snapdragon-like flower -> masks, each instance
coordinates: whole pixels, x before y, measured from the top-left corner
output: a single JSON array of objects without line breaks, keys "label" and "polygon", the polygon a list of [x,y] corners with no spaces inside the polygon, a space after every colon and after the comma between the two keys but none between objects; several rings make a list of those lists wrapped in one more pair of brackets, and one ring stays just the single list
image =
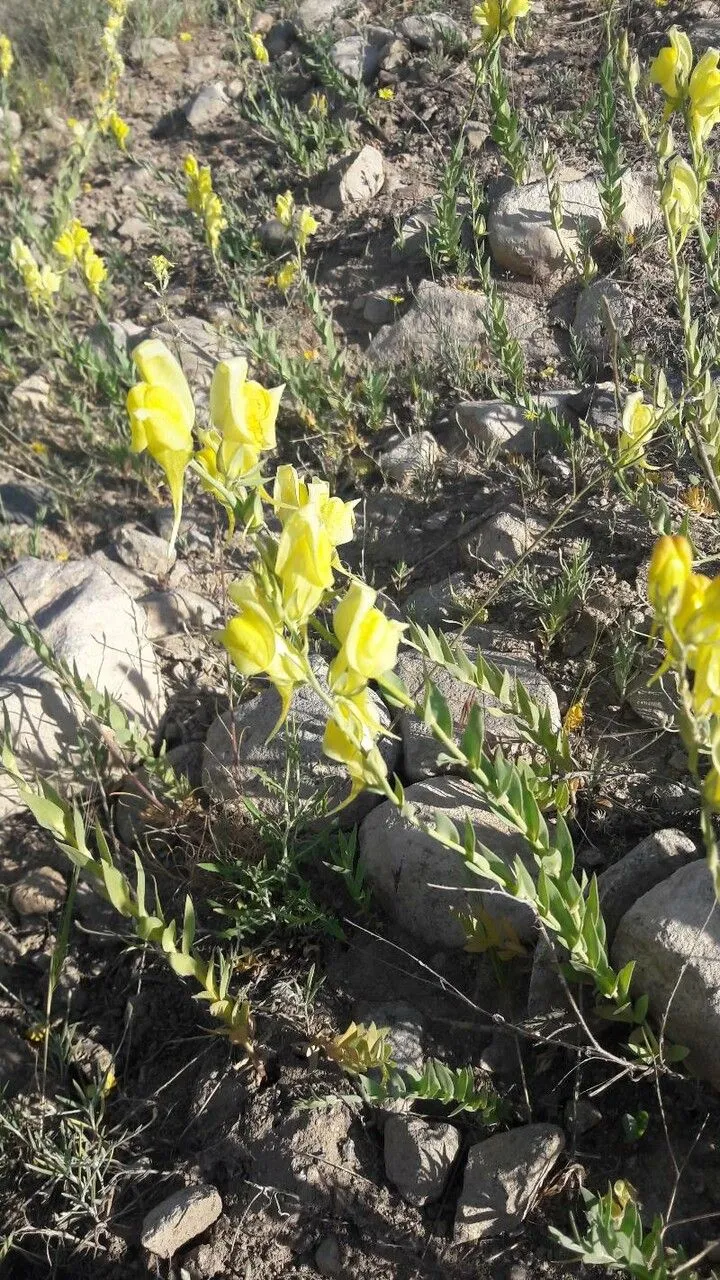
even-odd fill
[{"label": "snapdragon-like flower", "polygon": [[139,344],[131,355],[142,380],[131,388],[126,400],[132,433],[132,448],[134,452],[148,451],[165,473],[170,490],[175,516],[169,551],[173,548],[182,515],[183,489],[185,471],[193,455],[193,428],[195,417],[195,408],[191,393],[180,364],[164,344],[156,339],[150,339]]},{"label": "snapdragon-like flower", "polygon": [[11,241],[10,257],[12,264],[21,276],[25,290],[33,304],[47,310],[53,305],[55,294],[59,291],[62,277],[47,264],[41,267],[30,249],[18,236]]},{"label": "snapdragon-like flower", "polygon": [[250,32],[248,37],[253,57],[260,64],[265,65],[269,63],[269,54],[265,44],[261,33],[257,32]]},{"label": "snapdragon-like flower", "polygon": [[385,762],[377,745],[377,739],[383,730],[383,726],[372,703],[370,692],[366,687],[352,696],[336,697],[333,713],[328,720],[323,739],[323,751],[330,758],[344,765],[351,780],[351,792],[346,803],[366,788],[380,789],[387,774]]},{"label": "snapdragon-like flower", "polygon": [[483,0],[472,9],[472,19],[474,24],[482,29],[484,40],[488,43],[508,37],[514,40],[517,20],[527,15],[530,9],[530,0]]},{"label": "snapdragon-like flower", "polygon": [[298,219],[296,231],[296,241],[298,248],[301,253],[305,252],[309,240],[318,230],[319,224],[308,208],[303,208]]},{"label": "snapdragon-like flower", "polygon": [[648,571],[648,598],[656,615],[664,619],[672,616],[680,607],[685,588],[692,575],[693,563],[693,554],[691,544],[683,535],[665,535],[658,540],[653,550]]},{"label": "snapdragon-like flower", "polygon": [[10,39],[4,33],[0,33],[0,79],[7,80],[14,63],[14,58],[12,46]]},{"label": "snapdragon-like flower", "polygon": [[341,647],[330,669],[330,682],[332,687],[343,693],[354,694],[370,680],[381,678],[396,665],[399,641],[405,629],[404,625],[388,618],[374,605],[378,594],[365,583],[354,579],[334,613],[333,626]]},{"label": "snapdragon-like flower", "polygon": [[661,192],[661,204],[667,215],[670,228],[677,240],[679,248],[683,245],[688,235],[697,225],[700,218],[700,189],[697,177],[692,167],[683,159],[676,157],[669,164],[665,183]]},{"label": "snapdragon-like flower", "polygon": [[284,294],[288,293],[297,278],[300,268],[300,264],[296,258],[291,258],[279,270],[275,278],[275,283],[278,289]]},{"label": "snapdragon-like flower", "polygon": [[277,217],[284,227],[290,228],[293,221],[295,210],[295,202],[292,193],[288,190],[276,197],[275,206],[275,211]]},{"label": "snapdragon-like flower", "polygon": [[653,406],[645,403],[641,391],[630,393],[626,400],[623,413],[621,430],[618,443],[618,462],[623,467],[635,466],[640,468],[646,466],[645,447],[654,434],[657,428],[658,415]]},{"label": "snapdragon-like flower", "polygon": [[283,636],[281,621],[268,605],[253,578],[249,576],[231,585],[227,594],[239,611],[228,622],[218,637],[226,649],[234,666],[246,677],[266,674],[276,688],[281,700],[281,713],[273,730],[274,734],[287,717],[294,689],[305,680],[305,670],[302,656],[294,651]]},{"label": "snapdragon-like flower", "polygon": [[714,127],[720,120],[720,52],[713,48],[708,49],[693,70],[693,51],[689,38],[676,26],[668,32],[669,44],[659,51],[650,68],[650,81],[659,85],[666,97],[664,115],[666,120],[677,110],[686,110],[689,129],[695,144],[703,146]]},{"label": "snapdragon-like flower", "polygon": [[210,477],[221,476],[230,486],[242,480],[258,465],[261,454],[276,447],[276,420],[285,384],[269,389],[247,378],[248,362],[242,356],[219,362],[213,376],[210,393],[210,414],[211,430],[203,438],[203,448],[197,457]]},{"label": "snapdragon-like flower", "polygon": [[68,269],[77,263],[82,273],[84,281],[90,293],[97,297],[100,293],[101,286],[107,277],[107,270],[104,261],[94,248],[89,232],[78,219],[73,219],[54,241],[53,247],[58,256],[63,259]]}]

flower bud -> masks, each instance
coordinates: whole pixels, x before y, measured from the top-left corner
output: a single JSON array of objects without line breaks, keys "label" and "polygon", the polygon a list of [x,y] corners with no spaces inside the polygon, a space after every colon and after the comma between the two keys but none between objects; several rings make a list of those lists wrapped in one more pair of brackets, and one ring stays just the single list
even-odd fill
[{"label": "flower bud", "polygon": [[687,539],[680,535],[673,536],[665,535],[658,540],[653,551],[648,572],[648,599],[657,614],[672,615],[680,605],[685,586],[692,572],[693,554],[691,545]]}]

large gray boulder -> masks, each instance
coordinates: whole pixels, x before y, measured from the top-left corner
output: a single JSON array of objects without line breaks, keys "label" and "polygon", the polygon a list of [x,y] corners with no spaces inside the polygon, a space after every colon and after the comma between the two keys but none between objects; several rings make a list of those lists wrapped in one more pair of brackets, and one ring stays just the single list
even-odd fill
[{"label": "large gray boulder", "polygon": [[608,943],[613,941],[621,920],[637,900],[682,867],[698,858],[697,846],[691,838],[680,830],[662,829],[648,836],[615,863],[602,872],[598,878],[599,901],[606,927]]},{"label": "large gray boulder", "polygon": [[386,1122],[384,1132],[384,1153],[386,1174],[407,1203],[419,1207],[442,1197],[461,1143],[459,1131],[448,1123],[430,1123],[417,1115],[390,1115]]},{"label": "large gray boulder", "polygon": [[[21,621],[31,618],[56,656],[77,669],[81,677],[90,679],[99,690],[107,692],[147,729],[156,727],[165,704],[159,664],[148,639],[145,616],[141,608],[93,560],[83,559],[63,563],[42,561],[29,557],[17,562],[0,583],[0,602],[10,616]],[[85,718],[77,703],[66,695],[33,650],[15,638],[0,623],[0,696],[9,719],[11,738],[22,769],[70,778],[77,751],[80,726]],[[8,778],[0,779],[0,817],[21,808]]]},{"label": "large gray boulder", "polygon": [[634,960],[633,993],[649,995],[651,1012],[669,1040],[691,1049],[686,1065],[699,1076],[720,1089],[720,912],[711,876],[705,861],[701,859],[683,867],[639,898],[621,920],[611,950],[613,963],[618,968]]},{"label": "large gray boulder", "polygon": [[[359,831],[360,854],[366,877],[378,902],[402,928],[430,946],[455,949],[463,948],[467,939],[456,913],[478,913],[482,908],[497,917],[508,919],[524,941],[534,938],[534,916],[528,906],[500,894],[491,882],[469,871],[460,855],[442,845],[438,840],[406,822],[396,807],[386,800],[364,819]],[[438,777],[406,787],[405,798],[425,823],[433,822],[435,809],[455,823],[461,833],[468,816],[480,842],[511,864],[519,856],[530,869],[535,865],[528,845],[505,821],[492,813],[469,782],[451,777]]]}]

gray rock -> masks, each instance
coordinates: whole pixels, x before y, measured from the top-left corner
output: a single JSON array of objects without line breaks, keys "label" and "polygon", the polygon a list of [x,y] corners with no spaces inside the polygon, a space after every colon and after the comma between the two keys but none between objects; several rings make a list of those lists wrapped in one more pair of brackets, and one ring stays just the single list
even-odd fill
[{"label": "gray rock", "polygon": [[[485,721],[486,747],[491,750],[497,745],[505,747],[522,742],[522,736],[513,717],[502,713],[500,703],[490,695],[484,695],[465,684],[442,667],[433,665],[411,650],[402,650],[396,671],[414,696],[421,698],[426,678],[430,677],[447,702],[457,732],[474,702],[481,708]],[[402,712],[399,723],[403,746],[403,774],[411,783],[436,776],[443,771],[438,765],[437,760],[442,748],[432,735],[428,727],[412,714]],[[531,660],[514,655],[483,651],[486,657],[520,681],[541,707],[548,709],[553,727],[560,728],[561,719],[558,701],[554,691],[545,678],[539,673]],[[475,660],[477,648],[468,643],[465,647],[471,659]]]},{"label": "gray rock", "polygon": [[219,1218],[223,1207],[221,1198],[216,1188],[205,1184],[196,1184],[185,1188],[165,1199],[144,1217],[141,1238],[143,1247],[160,1258],[169,1259],[181,1248],[207,1230]]},{"label": "gray rock", "polygon": [[[508,918],[524,939],[532,938],[534,917],[527,906],[498,894],[488,881],[469,872],[462,859],[432,837],[406,823],[395,806],[385,801],[363,820],[359,834],[361,860],[371,888],[384,909],[402,927],[426,944],[455,950],[465,945],[466,935],[455,913],[477,911],[482,907],[494,915]],[[490,811],[470,784],[460,779],[441,777],[411,785],[405,790],[406,802],[413,805],[424,822],[433,822],[436,809],[462,830],[467,816],[472,822],[480,842],[511,863],[518,855],[530,868],[533,864],[528,846],[509,825]]]},{"label": "gray rock", "polygon": [[502,572],[528,550],[546,527],[545,523],[518,508],[510,507],[506,510],[499,512],[475,529],[469,537],[460,544],[461,557],[467,565],[477,570],[481,565],[488,566],[498,572]]},{"label": "gray rock", "polygon": [[565,1106],[564,1115],[565,1126],[571,1134],[576,1137],[588,1132],[602,1122],[604,1113],[587,1099],[579,1098],[576,1100],[570,1099]]},{"label": "gray rock", "polygon": [[40,413],[48,407],[50,396],[50,384],[43,375],[36,373],[26,378],[14,388],[10,394],[10,400],[16,406],[29,408]]},{"label": "gray rock", "polygon": [[[391,249],[391,258],[393,262],[414,259],[421,262],[425,260],[429,234],[436,225],[438,220],[439,199],[435,197],[425,201],[404,219]],[[472,209],[470,200],[465,197],[458,197],[455,206],[456,214],[463,220],[462,241],[464,248],[468,251],[472,251],[474,242],[470,217]]]},{"label": "gray rock", "polygon": [[382,154],[376,147],[366,144],[361,150],[345,157],[327,171],[320,195],[320,203],[331,209],[337,210],[362,204],[378,195],[385,182],[385,168]]},{"label": "gray rock", "polygon": [[129,241],[133,244],[137,244],[141,243],[154,235],[153,230],[145,220],[139,217],[131,216],[124,220],[117,230],[117,234],[120,239]]},{"label": "gray rock", "polygon": [[414,1069],[420,1071],[424,1062],[422,1017],[416,1009],[403,1001],[389,1001],[382,1004],[362,1002],[353,1009],[353,1016],[356,1021],[367,1026],[373,1021],[377,1027],[388,1028],[388,1042],[391,1046],[394,1060],[400,1070]]},{"label": "gray rock", "polygon": [[619,431],[621,424],[622,400],[619,414],[617,402],[615,385],[611,382],[599,382],[592,386],[587,404],[584,410],[584,417],[590,426],[605,433],[610,437],[614,439]]},{"label": "gray rock", "polygon": [[305,32],[313,33],[318,29],[328,26],[337,15],[347,8],[347,0],[303,0],[297,12],[296,21],[299,28]]},{"label": "gray rock", "polygon": [[[32,618],[55,654],[121,703],[128,713],[148,728],[156,726],[165,703],[159,666],[148,640],[143,612],[90,558],[62,563],[41,561],[28,557],[16,563],[0,585],[0,601],[12,618]],[[71,769],[77,752],[78,717],[83,718],[76,705],[65,696],[35,653],[0,627],[0,687],[20,765],[46,774]],[[8,779],[3,779],[0,789],[0,816],[20,807]]]},{"label": "gray rock", "polygon": [[575,1013],[571,1013],[565,989],[559,971],[559,965],[565,962],[567,954],[558,947],[559,955],[557,959],[553,947],[541,934],[535,948],[528,992],[527,1015],[536,1028],[544,1033],[568,1024],[568,1020],[576,1022]]},{"label": "gray rock", "polygon": [[258,237],[261,243],[266,250],[276,256],[289,251],[294,243],[292,232],[279,218],[273,217],[262,223],[258,229]]},{"label": "gray rock", "polygon": [[137,64],[172,61],[180,58],[180,50],[174,41],[156,36],[147,38],[137,37],[131,44],[129,53],[131,61]]},{"label": "gray rock", "polygon": [[275,21],[265,38],[265,45],[271,61],[275,61],[291,49],[297,37],[297,32],[294,22],[287,20]]},{"label": "gray rock", "polygon": [[659,679],[654,679],[659,662],[651,655],[647,655],[626,695],[627,702],[638,717],[646,723],[659,728],[667,729],[674,726],[680,699],[679,690],[675,673],[670,671]]},{"label": "gray rock", "polygon": [[0,138],[4,138],[11,143],[17,142],[22,134],[22,122],[19,114],[13,110],[0,107]]},{"label": "gray rock", "polygon": [[515,453],[531,454],[548,448],[557,443],[557,434],[550,425],[522,407],[497,399],[488,401],[472,401],[460,403],[455,410],[455,420],[464,439],[485,448],[497,448]]},{"label": "gray rock", "polygon": [[386,1121],[384,1131],[384,1154],[386,1175],[406,1202],[417,1207],[439,1200],[444,1191],[460,1147],[460,1134],[451,1124],[431,1123],[416,1115],[390,1115]]},{"label": "gray rock", "polygon": [[380,63],[380,51],[373,43],[369,43],[363,35],[352,35],[336,41],[328,52],[334,67],[354,83],[370,83],[378,72]]},{"label": "gray rock", "polygon": [[40,486],[30,482],[17,483],[10,482],[0,484],[0,521],[9,524],[21,524],[31,527],[40,522],[42,509],[47,507],[48,499]]},{"label": "gray rock", "polygon": [[457,573],[437,583],[416,588],[405,600],[403,606],[403,614],[422,626],[436,627],[455,618],[457,614],[457,598],[465,590],[467,583],[463,574]]},{"label": "gray rock", "polygon": [[532,1124],[490,1137],[470,1149],[455,1221],[454,1240],[458,1243],[495,1237],[518,1229],[531,1210],[543,1183],[557,1161],[565,1146],[564,1134],[558,1127],[547,1124]]},{"label": "gray rock", "polygon": [[[483,317],[487,314],[487,303],[484,294],[445,287],[430,281],[422,281],[419,285],[413,304],[397,322],[381,329],[375,336],[368,350],[369,361],[381,365],[395,365],[420,361],[431,362],[470,350],[487,360],[490,354]],[[506,293],[505,302],[509,327],[531,359],[546,354],[552,341],[545,318],[537,307],[527,301]]]},{"label": "gray rock", "polygon": [[[269,775],[281,788],[284,784],[289,750],[297,751],[299,758],[298,798],[307,803],[325,794],[327,809],[332,809],[349,794],[350,784],[346,769],[323,754],[322,741],[327,719],[327,707],[308,685],[296,691],[291,712],[285,726],[268,742],[280,714],[280,700],[275,688],[268,686],[254,698],[215,720],[207,735],[203,769],[203,784],[212,795],[224,801],[251,800],[268,812],[274,812],[285,804],[285,797],[269,789],[260,774]],[[364,791],[338,815],[341,826],[352,826],[378,802],[378,796]],[[394,769],[400,746],[394,739],[385,738],[379,743],[390,772]],[[382,724],[390,726],[390,715],[377,695],[371,694],[373,705]],[[315,671],[321,681],[326,678],[327,668],[322,660],[314,660]]]},{"label": "gray rock", "polygon": [[707,862],[703,859],[686,865],[638,899],[620,921],[611,951],[613,963],[618,968],[633,960],[635,964],[632,988],[634,995],[646,993],[650,1001],[650,1010],[657,1022],[663,1024],[668,1040],[692,1050],[685,1065],[716,1088],[720,1088],[720,915]]},{"label": "gray rock", "polygon": [[34,1066],[34,1056],[28,1044],[6,1023],[0,1023],[0,1089],[7,1100],[29,1087],[32,1078]]},{"label": "gray rock", "polygon": [[119,559],[127,568],[159,578],[165,577],[175,562],[176,556],[174,552],[168,559],[168,544],[158,536],[149,532],[136,524],[127,524],[120,527],[115,538],[114,549]]},{"label": "gray rock", "polygon": [[380,456],[378,464],[386,479],[402,485],[410,482],[420,473],[428,473],[438,460],[440,452],[434,436],[429,431],[423,431],[402,440]]},{"label": "gray rock", "polygon": [[699,855],[695,842],[682,831],[671,829],[663,829],[648,836],[598,877],[600,904],[607,931],[608,944],[612,943],[621,919],[639,898],[671,875],[681,867],[697,859]]},{"label": "gray rock", "polygon": [[450,15],[439,10],[425,14],[412,14],[403,19],[399,25],[399,33],[410,45],[423,50],[442,48],[451,50],[466,47],[467,38],[462,28]]},{"label": "gray rock", "polygon": [[383,72],[388,73],[392,73],[396,72],[407,63],[410,57],[410,51],[405,43],[401,40],[397,39],[392,39],[382,50],[380,56],[380,67]]},{"label": "gray rock", "polygon": [[221,83],[214,83],[203,86],[183,107],[183,113],[190,127],[197,132],[201,132],[213,126],[228,111],[229,103],[224,87]]},{"label": "gray rock", "polygon": [[315,1251],[315,1264],[321,1275],[334,1277],[341,1275],[343,1271],[342,1253],[340,1244],[336,1236],[330,1235],[324,1237],[319,1243]]},{"label": "gray rock", "polygon": [[633,312],[631,303],[623,290],[615,280],[610,278],[593,280],[580,294],[577,301],[573,326],[576,334],[588,350],[600,360],[607,360],[614,350],[618,340],[627,337],[632,328]]},{"label": "gray rock", "polygon": [[[559,239],[551,223],[549,199],[545,179],[509,188],[491,206],[488,217],[488,238],[494,260],[499,266],[525,276],[546,276],[562,268],[565,260]],[[605,224],[596,177],[592,175],[561,183],[564,214],[564,220],[560,235],[566,251],[577,252],[579,246],[578,225],[581,221],[593,233],[601,232]],[[651,183],[642,177],[629,173],[622,180],[625,209],[620,222],[620,231],[625,234],[650,225],[657,216],[657,206]]]},{"label": "gray rock", "polygon": [[10,901],[13,908],[20,916],[46,915],[60,907],[65,901],[67,886],[63,876],[51,866],[43,866],[28,870],[21,879],[13,885],[10,894]]},{"label": "gray rock", "polygon": [[698,58],[708,47],[720,48],[720,17],[707,16],[702,18],[693,24],[691,34],[692,44]]}]

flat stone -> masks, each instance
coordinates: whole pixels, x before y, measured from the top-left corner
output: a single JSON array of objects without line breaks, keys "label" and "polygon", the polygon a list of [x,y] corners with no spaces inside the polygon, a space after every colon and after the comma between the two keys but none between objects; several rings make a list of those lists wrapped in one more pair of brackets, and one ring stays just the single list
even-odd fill
[{"label": "flat stone", "polygon": [[652,1016],[664,1022],[667,1039],[691,1049],[684,1065],[716,1088],[720,1088],[720,916],[711,876],[703,858],[684,866],[639,898],[620,921],[611,950],[613,964],[619,969],[631,960],[635,962],[632,989],[634,995],[648,994]]},{"label": "flat stone", "polygon": [[551,1124],[532,1124],[495,1135],[470,1148],[461,1195],[458,1203],[454,1233],[455,1243],[491,1238],[519,1229],[530,1211],[545,1180],[565,1147],[565,1138],[561,1129]]},{"label": "flat stone", "polygon": [[50,384],[43,375],[36,373],[29,376],[16,386],[10,394],[10,400],[17,406],[27,407],[40,412],[48,406],[50,395]]},{"label": "flat stone", "polygon": [[352,35],[337,41],[330,49],[329,56],[336,69],[354,83],[370,83],[378,73],[380,62],[380,51],[374,44],[370,43],[361,35]]},{"label": "flat stone", "polygon": [[459,545],[463,562],[475,569],[485,566],[501,572],[527,552],[546,527],[544,522],[519,508],[511,507],[494,515],[474,530],[470,536]]},{"label": "flat stone", "polygon": [[[456,289],[425,280],[419,284],[412,306],[394,324],[383,327],[374,337],[368,350],[368,360],[381,366],[433,362],[451,355],[471,351],[483,360],[491,357],[483,318],[487,315],[487,301],[482,293]],[[542,312],[530,302],[507,293],[505,297],[506,313],[510,330],[518,339],[529,358],[545,357],[550,345],[555,350],[546,319]]]},{"label": "flat stone", "polygon": [[214,83],[203,86],[183,107],[183,113],[187,122],[194,131],[201,132],[213,126],[228,111],[229,103],[223,84],[219,83]]},{"label": "flat stone", "polygon": [[221,1198],[215,1187],[203,1184],[196,1184],[185,1188],[164,1200],[146,1215],[143,1221],[141,1239],[143,1247],[160,1258],[169,1259],[181,1248],[207,1230],[219,1218],[223,1207]]},{"label": "flat stone", "polygon": [[434,627],[455,619],[458,613],[458,599],[468,585],[464,574],[456,573],[439,582],[417,588],[407,596],[403,604],[403,612],[406,617],[425,627],[429,626]]},{"label": "flat stone", "polygon": [[[363,820],[359,834],[360,855],[366,876],[379,904],[400,926],[428,945],[461,950],[467,938],[455,912],[476,912],[482,907],[493,915],[507,918],[526,940],[534,937],[534,918],[528,906],[494,892],[495,886],[469,871],[460,855],[445,848],[439,841],[406,823],[395,806],[385,801]],[[530,867],[534,866],[528,846],[516,832],[485,805],[474,788],[462,779],[440,777],[410,785],[405,792],[406,802],[413,805],[426,823],[434,821],[434,810],[440,810],[462,830],[467,815],[472,822],[479,841],[510,863],[518,856]]]},{"label": "flat stone", "polygon": [[335,17],[347,7],[347,0],[303,0],[298,9],[295,19],[299,28],[304,31],[312,33],[329,25]]},{"label": "flat stone", "polygon": [[[434,665],[412,650],[402,650],[396,671],[414,696],[421,698],[426,679],[430,678],[446,700],[457,732],[461,732],[473,703],[482,709],[485,723],[486,749],[493,750],[498,744],[505,748],[524,741],[514,717],[502,713],[500,704],[493,696],[483,694],[459,680],[443,667]],[[429,728],[414,715],[402,712],[399,723],[403,746],[403,774],[409,781],[415,782],[434,777],[443,771],[436,761],[443,748],[433,736]],[[491,661],[520,681],[534,700],[549,712],[552,725],[559,730],[561,719],[557,696],[545,677],[540,674],[532,660],[509,654],[483,651]],[[465,647],[471,659],[475,660],[477,650],[469,642]]]},{"label": "flat stone", "polygon": [[62,875],[51,866],[43,866],[27,871],[22,879],[14,884],[10,893],[10,901],[13,908],[20,916],[46,915],[60,907],[65,900],[67,889],[66,883]]},{"label": "flat stone", "polygon": [[412,14],[400,21],[398,32],[410,45],[422,50],[442,48],[464,48],[467,43],[467,38],[461,26],[449,15],[439,10],[425,14]]},{"label": "flat stone", "polygon": [[[165,704],[159,665],[148,640],[144,615],[132,599],[91,559],[61,562],[40,561],[28,556],[15,564],[0,584],[0,601],[10,616],[24,620],[31,617],[56,655],[118,701],[147,729],[156,727]],[[78,721],[85,717],[62,691],[33,650],[13,638],[0,625],[0,688],[20,766],[46,775],[71,769],[77,751]],[[0,782],[0,817],[21,807],[8,778]]]},{"label": "flat stone", "polygon": [[[327,809],[332,809],[349,795],[350,783],[346,769],[323,754],[322,741],[327,719],[327,707],[308,685],[296,690],[291,711],[285,726],[268,742],[280,714],[280,697],[269,684],[255,697],[215,720],[207,735],[203,771],[203,783],[210,794],[224,801],[251,800],[267,812],[275,812],[284,805],[284,798],[268,788],[261,775],[266,775],[284,787],[289,749],[299,755],[299,800],[310,802],[325,794]],[[352,826],[379,801],[377,795],[364,791],[337,816],[342,826]],[[394,769],[399,753],[399,745],[395,739],[383,738],[379,746],[390,771]],[[389,727],[390,716],[383,702],[371,692],[372,704],[381,722]],[[314,663],[319,680],[327,679],[327,667],[320,658]]]},{"label": "flat stone", "polygon": [[0,137],[6,138],[11,143],[17,142],[22,134],[22,123],[20,115],[14,110],[0,107]]},{"label": "flat stone", "polygon": [[147,38],[137,37],[130,46],[130,61],[139,64],[154,62],[165,62],[180,59],[180,50],[174,41],[161,37],[155,36]]},{"label": "flat stone", "polygon": [[218,622],[220,615],[218,608],[212,601],[183,584],[179,587],[165,590],[152,590],[140,596],[139,601],[145,614],[148,635],[153,641],[190,630],[206,630]]},{"label": "flat stone", "polygon": [[416,1115],[390,1115],[386,1121],[384,1131],[384,1154],[386,1175],[406,1202],[417,1207],[440,1199],[444,1191],[461,1144],[460,1135],[452,1125],[443,1123],[431,1123]]},{"label": "flat stone", "polygon": [[598,884],[601,911],[606,925],[608,944],[612,943],[622,918],[638,899],[683,866],[695,861],[700,856],[695,842],[687,835],[679,830],[663,829],[648,836],[615,863],[600,874]]},{"label": "flat stone", "polygon": [[127,524],[120,527],[115,536],[114,549],[122,564],[131,569],[158,578],[165,577],[177,559],[174,552],[168,557],[168,544],[158,536],[149,532],[136,524]]},{"label": "flat stone", "polygon": [[410,482],[420,473],[428,473],[439,459],[440,451],[433,435],[426,430],[398,442],[379,457],[378,464],[386,479],[402,485]]},{"label": "flat stone", "polygon": [[118,237],[123,240],[128,240],[134,244],[141,243],[154,235],[153,230],[145,220],[136,216],[131,216],[124,220],[117,230]]},{"label": "flat stone", "polygon": [[[557,445],[558,435],[551,425],[536,413],[499,399],[485,401],[473,401],[461,402],[454,411],[454,418],[464,440],[484,448],[523,454],[534,454]],[[576,416],[568,404],[569,397],[556,396],[546,405],[571,423]]]},{"label": "flat stone", "polygon": [[[561,240],[566,252],[577,252],[579,245],[578,226],[581,221],[592,234],[598,234],[605,225],[596,175],[589,175],[582,178],[560,183],[563,201],[564,219],[559,238],[552,225],[548,192],[544,179],[509,188],[491,206],[488,217],[488,239],[494,260],[501,267],[524,276],[546,276],[565,267],[565,260]],[[625,234],[650,225],[658,215],[652,183],[642,176],[626,173],[622,181],[625,209],[619,224],[620,233]]]},{"label": "flat stone", "polygon": [[614,279],[594,279],[580,294],[577,301],[573,327],[577,336],[591,354],[602,360],[608,359],[612,354],[618,341],[628,336],[632,328],[633,308],[627,294]]},{"label": "flat stone", "polygon": [[328,170],[320,194],[320,203],[331,209],[337,210],[364,204],[379,194],[385,182],[385,168],[382,154],[376,147],[366,144],[361,150],[343,158]]}]

